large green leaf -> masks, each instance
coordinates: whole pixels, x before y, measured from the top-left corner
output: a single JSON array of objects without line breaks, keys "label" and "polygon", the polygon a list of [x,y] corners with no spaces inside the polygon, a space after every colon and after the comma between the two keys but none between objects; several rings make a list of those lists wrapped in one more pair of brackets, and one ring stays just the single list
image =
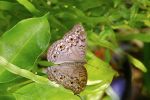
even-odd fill
[{"label": "large green leaf", "polygon": [[[12,92],[16,99],[27,100],[25,99],[31,100],[35,99],[40,100],[42,97],[43,99],[50,98],[47,100],[59,100],[67,97],[68,98],[72,98],[72,100],[76,100],[78,98],[69,90],[65,89],[61,86],[57,87],[52,83],[48,81],[49,80],[41,76],[36,75],[28,71],[29,70],[22,69],[10,63],[4,59],[5,58],[0,57],[0,63],[4,68],[13,73],[27,78],[31,80],[37,82],[35,83],[31,83],[31,81],[25,81],[16,85],[8,87],[6,87],[8,92],[9,91]],[[86,67],[88,74],[88,84],[86,88],[81,94],[82,98],[86,97],[89,100],[93,99],[98,100],[102,95],[104,91],[110,84],[115,74],[115,71],[113,71],[109,64],[99,59],[93,54],[90,51],[89,53],[88,51],[87,56],[88,61]],[[62,95],[57,96],[58,93]],[[38,97],[39,94],[40,96],[40,98],[36,98]],[[93,96],[93,95],[97,97],[96,98],[94,97]],[[42,91],[45,91],[43,94]],[[31,91],[32,93],[32,94],[30,93]]]},{"label": "large green leaf", "polygon": [[[42,98],[44,99],[48,98],[58,100],[66,98],[72,98],[72,100],[76,100],[77,98],[71,91],[63,88],[62,86],[57,87],[52,83],[47,81],[49,80],[41,76],[36,75],[26,70],[20,68],[10,63],[4,59],[5,58],[0,57],[0,64],[9,71],[32,80],[33,81],[37,82],[35,83],[28,82],[19,83],[18,85],[7,87],[7,90],[11,91],[14,95],[16,99],[26,100],[25,99],[31,100],[36,98],[37,100]],[[110,84],[115,74],[115,71],[112,70],[109,64],[99,59],[93,54],[90,51],[89,53],[88,51],[87,56],[88,61],[86,67],[88,74],[88,84],[86,88],[81,94],[82,98],[86,97],[88,99],[86,100],[90,100],[93,98],[94,100],[98,100],[97,97],[100,98],[104,92],[104,91]],[[37,97],[40,93],[40,98],[37,98]],[[62,94],[58,96],[60,97],[57,97],[57,94]],[[30,93],[31,91],[32,93],[32,94]],[[50,92],[51,94],[51,95],[49,94]],[[96,98],[93,97],[95,96]],[[43,91],[45,92],[42,92]]]},{"label": "large green leaf", "polygon": [[[11,29],[2,35],[0,39],[0,56],[2,56],[8,60],[10,62],[22,68],[29,69],[31,69],[33,66],[38,56],[44,51],[45,51],[49,43],[50,36],[49,31],[50,31],[49,24],[46,18],[46,16],[42,16],[44,17],[25,19],[27,20],[23,20],[17,24]],[[16,78],[17,76],[7,71],[0,66],[0,82],[7,82],[12,80]]]},{"label": "large green leaf", "polygon": [[52,87],[48,85],[45,85],[34,83],[27,85],[21,88],[14,93],[13,94],[17,100],[80,100],[78,96],[75,95],[71,92],[61,87],[57,88]]},{"label": "large green leaf", "polygon": [[86,67],[88,74],[88,81],[86,89],[81,93],[82,96],[86,96],[87,98],[87,100],[99,100],[99,99],[102,95],[104,93],[105,89],[107,89],[111,82],[113,78],[116,73],[111,67],[109,64],[103,61],[98,58],[92,53],[89,50],[87,53],[87,57],[88,63],[87,61]]}]

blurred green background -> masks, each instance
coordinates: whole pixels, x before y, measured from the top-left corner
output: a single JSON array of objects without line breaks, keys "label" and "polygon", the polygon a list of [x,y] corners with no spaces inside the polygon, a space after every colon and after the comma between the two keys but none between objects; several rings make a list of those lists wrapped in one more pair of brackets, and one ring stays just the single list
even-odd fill
[{"label": "blurred green background", "polygon": [[[11,66],[9,67],[3,66],[2,58],[0,64],[0,100],[64,100],[81,100],[78,96],[74,95],[71,91],[67,90],[60,86],[49,85],[45,77],[48,77],[42,72],[42,68],[50,64],[46,61],[45,55],[48,47],[50,45],[59,39],[77,23],[82,23],[87,33],[87,40],[88,45],[86,58],[87,60],[86,68],[88,72],[88,83],[86,88],[80,95],[83,100],[110,100],[116,97],[109,92],[110,84],[118,77],[123,77],[127,84],[131,85],[130,89],[132,90],[129,97],[133,100],[150,100],[150,94],[150,56],[150,0],[0,0],[0,56],[7,60],[8,63],[16,65],[16,67]],[[129,65],[129,70],[127,66],[123,64],[124,58],[119,58],[122,56],[127,57]],[[128,74],[131,81],[127,82],[126,75]],[[35,78],[35,75],[42,76],[42,78]],[[22,70],[16,68],[22,68],[27,70]],[[33,74],[29,73],[33,71]],[[122,86],[118,88],[124,88]],[[44,80],[46,80],[44,85]]]}]

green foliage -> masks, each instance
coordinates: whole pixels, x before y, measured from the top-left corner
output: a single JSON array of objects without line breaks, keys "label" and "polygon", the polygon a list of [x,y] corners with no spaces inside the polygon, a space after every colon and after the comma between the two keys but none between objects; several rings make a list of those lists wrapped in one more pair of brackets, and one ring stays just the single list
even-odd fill
[{"label": "green foliage", "polygon": [[[76,96],[70,91],[65,89],[61,86],[58,86],[47,79],[45,75],[42,71],[38,69],[37,64],[48,66],[50,64],[45,61],[41,60],[41,55],[46,52],[48,45],[61,38],[74,24],[78,23],[82,23],[87,31],[88,43],[88,50],[86,57],[87,61],[86,68],[88,72],[88,83],[86,89],[80,94],[83,100],[99,100],[105,91],[109,86],[112,80],[116,73],[109,64],[111,57],[110,51],[115,53],[118,49],[125,54],[129,55],[120,49],[118,42],[123,41],[131,41],[134,39],[149,43],[150,41],[148,32],[150,24],[150,14],[149,16],[150,8],[150,0],[135,0],[131,1],[117,0],[92,0],[94,1],[86,0],[30,0],[7,0],[3,1],[1,0],[0,3],[0,57],[0,99],[11,100],[15,99],[22,100],[63,100],[61,99],[70,100],[77,100],[80,98]],[[107,49],[105,62],[98,58],[92,53],[93,50],[100,47],[102,47]],[[129,61],[137,68],[146,73],[146,69],[143,63],[138,60],[130,55],[129,56]],[[108,99],[108,97],[104,99]]]},{"label": "green foliage", "polygon": [[[35,18],[24,20],[15,25],[12,29],[3,34],[0,39],[0,55],[4,57],[10,62],[16,65],[21,66],[21,68],[30,69],[32,68],[38,56],[47,48],[50,36],[49,31],[49,26],[48,22],[45,17],[40,17],[42,18]],[[1,83],[6,82],[13,80],[17,77],[16,75],[9,73],[11,72],[6,71],[1,67],[0,69],[3,70],[0,75],[0,81]],[[36,27],[36,31],[35,29]]]},{"label": "green foliage", "polygon": [[121,40],[127,41],[135,39],[145,42],[149,43],[150,41],[150,34],[149,33],[145,34],[144,33],[142,34],[135,34],[121,35],[117,35],[117,37],[120,41]]},{"label": "green foliage", "polygon": [[128,57],[130,61],[134,66],[138,68],[144,72],[148,71],[147,70],[143,64],[142,62],[141,62],[137,59],[129,55],[128,56]]}]

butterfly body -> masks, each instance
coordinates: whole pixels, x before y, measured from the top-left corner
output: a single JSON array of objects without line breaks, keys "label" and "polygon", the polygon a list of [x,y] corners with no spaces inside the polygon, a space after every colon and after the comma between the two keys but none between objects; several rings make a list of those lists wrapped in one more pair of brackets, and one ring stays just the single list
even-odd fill
[{"label": "butterfly body", "polygon": [[60,84],[66,88],[71,90],[75,93],[73,94],[79,94],[85,88],[87,81],[87,72],[84,66],[85,62],[86,44],[86,35],[83,27],[79,24],[77,24],[67,33],[66,33],[62,39],[57,41],[51,45],[48,51],[47,56],[48,61],[52,62],[57,65],[50,67],[47,68],[48,78],[53,81],[54,81],[59,84]]}]

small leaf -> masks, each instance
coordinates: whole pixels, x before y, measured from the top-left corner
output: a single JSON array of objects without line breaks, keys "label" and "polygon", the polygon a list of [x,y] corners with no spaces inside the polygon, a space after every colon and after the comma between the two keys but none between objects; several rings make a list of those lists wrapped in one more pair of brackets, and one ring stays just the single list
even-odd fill
[{"label": "small leaf", "polygon": [[137,68],[143,71],[143,72],[147,72],[147,70],[143,63],[137,59],[130,55],[128,55],[129,61]]},{"label": "small leaf", "polygon": [[37,10],[33,4],[32,6],[32,2],[31,4],[28,0],[17,0],[20,4],[24,6],[27,10],[36,15],[40,14],[40,11],[38,9]]},{"label": "small leaf", "polygon": [[[100,37],[98,35],[92,32],[89,32],[89,34],[88,34],[88,44],[91,44],[95,46],[101,46],[110,49],[113,51],[118,47],[114,44],[112,42],[110,42],[107,40],[105,39],[105,36],[102,36],[102,35]],[[100,37],[104,39],[100,39]],[[106,37],[107,37],[107,36]]]},{"label": "small leaf", "polygon": [[149,44],[150,40],[150,34],[142,33],[138,33],[140,34],[134,34],[122,35],[120,34],[116,35],[118,40],[126,41],[136,39],[144,42],[148,42]]},{"label": "small leaf", "polygon": [[105,60],[108,64],[111,60],[111,54],[109,49],[106,49],[105,54]]},{"label": "small leaf", "polygon": [[0,9],[3,10],[11,10],[17,6],[19,5],[16,4],[11,2],[5,1],[0,1]]},{"label": "small leaf", "polygon": [[99,39],[102,40],[111,41],[113,45],[115,45],[117,48],[117,43],[116,36],[113,30],[111,30],[113,29],[107,26],[105,26],[103,31],[99,34]]},{"label": "small leaf", "polygon": [[114,7],[120,6],[118,5],[123,1],[121,0],[113,0],[114,4]]}]

